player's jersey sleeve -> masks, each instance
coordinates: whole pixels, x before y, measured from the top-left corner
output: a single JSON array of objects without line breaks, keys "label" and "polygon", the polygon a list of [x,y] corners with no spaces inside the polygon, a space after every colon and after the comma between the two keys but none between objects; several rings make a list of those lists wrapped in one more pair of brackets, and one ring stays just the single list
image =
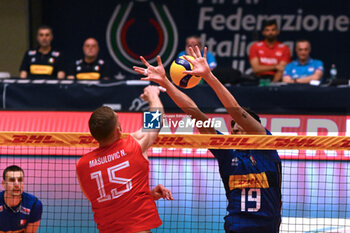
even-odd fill
[{"label": "player's jersey sleeve", "polygon": [[42,213],[43,208],[42,203],[39,199],[37,199],[31,211],[29,220],[28,221],[29,223],[33,223],[39,221],[41,219]]},{"label": "player's jersey sleeve", "polygon": [[24,56],[22,60],[22,64],[21,62],[20,69],[18,70],[23,71],[27,71],[28,73],[29,69],[29,64],[30,66],[29,62],[29,58],[28,51],[24,54]]},{"label": "player's jersey sleeve", "polygon": [[249,60],[253,59],[254,58],[259,56],[258,53],[257,43],[254,43],[251,47],[249,51]]}]

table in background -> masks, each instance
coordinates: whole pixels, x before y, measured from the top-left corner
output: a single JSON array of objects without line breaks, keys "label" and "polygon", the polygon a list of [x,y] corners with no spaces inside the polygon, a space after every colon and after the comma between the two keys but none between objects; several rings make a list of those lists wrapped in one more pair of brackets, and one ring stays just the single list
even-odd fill
[{"label": "table in background", "polygon": [[[74,82],[70,80],[29,80],[5,79],[0,81],[0,101],[2,110],[38,110],[73,111],[91,111],[102,105],[109,105],[114,109],[120,111],[142,111],[147,109],[148,105],[143,101],[139,97],[143,89],[148,83],[137,81],[124,81],[108,83],[101,83],[93,81],[83,82]],[[350,87],[346,86],[337,87],[331,86],[289,85],[275,86],[262,87],[254,86],[227,86],[229,90],[235,97],[242,106],[246,106],[259,113],[278,114],[350,114]],[[204,112],[223,112],[224,110],[222,105],[210,87],[206,85],[199,85],[190,90],[182,90],[191,97]],[[176,112],[180,111],[169,97],[163,92],[161,99],[167,112]]]}]

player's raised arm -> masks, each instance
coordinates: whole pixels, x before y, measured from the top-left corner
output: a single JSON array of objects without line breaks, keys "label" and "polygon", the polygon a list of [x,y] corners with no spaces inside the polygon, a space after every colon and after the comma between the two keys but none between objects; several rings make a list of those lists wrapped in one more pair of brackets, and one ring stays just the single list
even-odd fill
[{"label": "player's raised arm", "polygon": [[[163,106],[159,97],[160,90],[159,87],[155,86],[147,86],[144,90],[143,94],[141,94],[141,98],[148,102],[149,104],[149,110],[153,112],[154,112],[154,117],[158,118],[160,115],[160,120],[161,126],[162,126],[164,110]],[[158,129],[141,129],[135,132],[131,133],[131,134],[135,139],[141,146],[142,151],[145,157],[147,157],[146,153],[149,147],[153,144],[157,137],[161,128],[161,127]]]},{"label": "player's raised arm", "polygon": [[189,59],[184,55],[185,59],[193,65],[193,69],[190,71],[186,71],[183,73],[200,76],[208,83],[215,92],[218,97],[224,106],[235,122],[239,124],[244,130],[248,134],[266,134],[264,127],[258,122],[240,106],[236,100],[230,92],[226,88],[214,75],[210,70],[206,60],[206,56],[207,48],[204,49],[204,55],[203,58],[198,47],[196,46],[194,51],[191,47],[190,50],[191,54],[195,59],[193,60]]},{"label": "player's raised arm", "polygon": [[[171,82],[166,76],[164,68],[160,56],[157,56],[158,67],[153,66],[148,63],[143,57],[140,57],[143,62],[147,68],[138,67],[134,66],[134,70],[140,74],[147,76],[147,77],[140,79],[147,81],[152,81],[160,85],[165,88],[167,93],[170,97],[176,104],[180,108],[187,114],[191,116],[192,118],[197,120],[204,121],[208,120],[208,117],[202,112],[199,109],[195,102],[171,83]],[[202,127],[197,129],[204,134],[216,134],[215,128],[206,128]]]}]

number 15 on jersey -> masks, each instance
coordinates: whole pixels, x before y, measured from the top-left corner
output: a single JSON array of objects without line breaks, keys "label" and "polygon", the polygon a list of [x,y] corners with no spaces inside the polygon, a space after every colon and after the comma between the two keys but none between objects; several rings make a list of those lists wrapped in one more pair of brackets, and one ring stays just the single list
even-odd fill
[{"label": "number 15 on jersey", "polygon": [[111,189],[111,194],[106,194],[101,170],[94,172],[90,174],[91,178],[92,179],[96,179],[97,184],[100,196],[97,198],[98,202],[102,202],[117,198],[121,196],[126,192],[130,191],[132,188],[132,181],[133,180],[119,177],[116,176],[116,172],[122,169],[124,169],[130,166],[129,161],[126,161],[120,164],[107,168],[108,178],[110,183],[120,184],[121,185],[125,185],[125,189],[119,190],[116,188]]}]

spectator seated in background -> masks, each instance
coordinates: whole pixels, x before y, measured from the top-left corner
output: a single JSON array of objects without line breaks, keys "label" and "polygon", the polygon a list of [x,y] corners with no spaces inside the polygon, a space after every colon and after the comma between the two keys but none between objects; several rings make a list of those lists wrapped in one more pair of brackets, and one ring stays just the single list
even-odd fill
[{"label": "spectator seated in background", "polygon": [[88,80],[102,80],[106,81],[110,79],[110,72],[108,64],[102,59],[98,57],[99,49],[98,41],[94,38],[87,38],[83,44],[83,48],[84,58],[75,61],[71,66],[68,72],[67,79]]},{"label": "spectator seated in background", "polygon": [[262,35],[266,38],[262,41],[255,42],[251,47],[249,53],[249,60],[254,73],[259,79],[269,79],[273,82],[279,82],[282,78],[283,73],[285,65],[289,63],[291,59],[290,51],[289,47],[276,40],[280,32],[278,28],[276,20],[268,20],[264,21]]},{"label": "spectator seated in background", "polygon": [[[190,55],[190,49],[189,51],[190,46],[193,50],[196,47],[194,46],[198,46],[201,51],[202,55],[203,55],[202,45],[199,37],[195,35],[193,35],[186,38],[186,44],[185,51],[181,51],[178,55],[178,57],[185,55]],[[213,54],[208,51],[207,52],[207,61],[211,70],[215,69],[217,65],[217,63],[215,58]]]},{"label": "spectator seated in background", "polygon": [[20,67],[20,78],[43,78],[47,79],[54,78],[63,79],[65,78],[64,65],[62,58],[62,54],[58,51],[52,49],[51,44],[53,37],[52,29],[47,26],[40,26],[37,32],[37,41],[39,45],[38,49],[32,50],[28,50],[25,54]]},{"label": "spectator seated in background", "polygon": [[311,43],[307,40],[303,39],[297,41],[296,46],[296,53],[298,58],[287,65],[284,72],[283,78],[283,82],[288,83],[309,83],[313,80],[320,80],[323,74],[324,70],[323,64],[321,60],[312,59],[309,55],[311,51]]}]

